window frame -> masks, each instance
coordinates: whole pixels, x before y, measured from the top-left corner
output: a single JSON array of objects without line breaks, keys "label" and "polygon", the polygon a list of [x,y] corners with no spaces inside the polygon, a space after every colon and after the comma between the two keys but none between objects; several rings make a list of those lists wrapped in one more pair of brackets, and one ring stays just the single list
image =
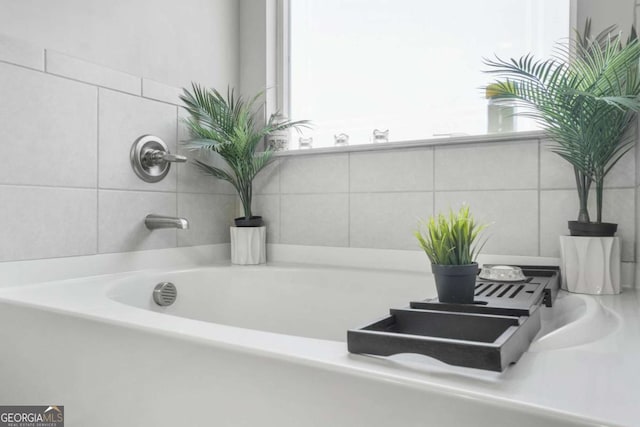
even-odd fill
[{"label": "window frame", "polygon": [[[290,55],[291,35],[290,31],[291,25],[290,3],[296,0],[276,0],[272,5],[275,10],[275,16],[276,42],[275,51],[266,53],[275,58],[276,70],[276,96],[275,105],[267,106],[267,117],[272,114],[279,113],[290,118],[290,83],[291,66]],[[512,139],[519,139],[543,134],[543,131],[517,131],[511,133],[491,134],[487,133],[476,135],[422,138],[417,140],[407,140],[391,141],[385,144],[358,144],[345,147],[320,147],[309,150],[302,150],[303,152],[352,151],[354,147],[379,147],[383,146],[401,147],[421,145],[439,145],[445,143],[459,143],[469,141],[475,142],[505,140],[504,136],[512,135]],[[570,38],[574,39],[575,33],[571,30],[577,27],[578,19],[578,0],[569,0],[569,28]],[[289,151],[301,151],[297,148],[289,147]]]}]

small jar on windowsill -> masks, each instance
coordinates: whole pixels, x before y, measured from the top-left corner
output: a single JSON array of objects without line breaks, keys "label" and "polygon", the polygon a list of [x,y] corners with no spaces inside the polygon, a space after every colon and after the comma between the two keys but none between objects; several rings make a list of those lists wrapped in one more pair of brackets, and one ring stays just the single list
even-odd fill
[{"label": "small jar on windowsill", "polygon": [[495,98],[498,93],[499,83],[495,83],[487,86],[486,91],[486,99],[488,100],[487,111],[487,121],[488,125],[487,129],[488,133],[499,133],[512,132],[516,131],[516,109],[515,104],[511,101],[503,99],[499,100]]}]

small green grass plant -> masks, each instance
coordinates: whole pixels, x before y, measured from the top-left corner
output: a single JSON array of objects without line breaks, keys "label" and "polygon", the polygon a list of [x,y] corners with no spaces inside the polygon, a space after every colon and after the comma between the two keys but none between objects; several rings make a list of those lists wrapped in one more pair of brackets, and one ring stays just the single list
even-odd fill
[{"label": "small green grass plant", "polygon": [[431,217],[426,221],[421,221],[419,229],[414,234],[422,248],[432,263],[438,265],[468,265],[473,263],[487,240],[481,242],[479,238],[486,225],[477,224],[471,214],[469,206],[464,205],[457,214],[451,209],[448,216],[441,213]]}]

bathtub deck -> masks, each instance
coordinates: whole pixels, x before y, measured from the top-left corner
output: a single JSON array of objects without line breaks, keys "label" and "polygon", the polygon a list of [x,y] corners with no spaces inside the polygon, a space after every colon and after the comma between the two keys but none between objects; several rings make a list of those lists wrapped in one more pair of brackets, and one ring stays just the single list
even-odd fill
[{"label": "bathtub deck", "polygon": [[[35,309],[53,316],[63,324],[72,322],[98,323],[166,338],[172,346],[202,346],[242,355],[289,363],[341,375],[345,378],[365,378],[380,384],[391,383],[418,394],[431,393],[457,401],[475,401],[500,410],[550,417],[547,425],[605,425],[636,426],[640,416],[640,409],[637,404],[637,386],[640,382],[640,371],[636,368],[640,355],[640,322],[640,297],[635,290],[626,290],[623,296],[590,297],[620,320],[616,330],[596,342],[544,351],[527,351],[518,362],[501,374],[452,366],[418,355],[402,355],[386,358],[349,354],[345,342],[306,338],[216,324],[162,314],[125,305],[104,296],[112,281],[138,273],[123,273],[111,275],[0,289],[0,312]],[[3,336],[11,338],[10,324],[8,319],[2,319]],[[0,397],[0,401],[9,402],[16,395],[5,388]],[[2,377],[10,377],[11,361],[4,358]],[[29,330],[38,330],[39,324],[20,325]],[[276,264],[273,268],[291,268],[288,264],[280,267]]]}]

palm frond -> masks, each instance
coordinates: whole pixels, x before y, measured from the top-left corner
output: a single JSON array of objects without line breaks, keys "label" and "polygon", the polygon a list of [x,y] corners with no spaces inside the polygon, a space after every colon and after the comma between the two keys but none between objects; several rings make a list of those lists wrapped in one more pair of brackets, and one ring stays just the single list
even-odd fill
[{"label": "palm frond", "polygon": [[184,144],[189,150],[208,150],[218,153],[227,164],[228,170],[221,169],[197,160],[193,164],[203,172],[231,183],[237,191],[243,205],[246,218],[251,217],[252,181],[261,170],[271,161],[273,152],[268,149],[262,152],[258,151],[262,140],[273,131],[308,126],[308,121],[289,121],[277,123],[272,118],[262,127],[256,126],[256,118],[261,107],[256,107],[265,92],[259,92],[247,102],[229,86],[225,97],[214,88],[206,88],[196,83],[192,83],[191,89],[184,89],[180,98],[189,116],[184,122],[192,138]]},{"label": "palm frond", "polygon": [[[594,37],[591,36],[591,21],[587,20],[583,33],[577,33],[573,43],[558,43],[556,57],[540,60],[528,55],[515,59],[504,60],[498,57],[484,60],[488,70],[498,80],[490,85],[495,99],[511,102],[519,107],[519,114],[535,119],[555,142],[550,149],[570,163],[575,169],[582,214],[588,219],[587,205],[588,189],[593,181],[600,189],[605,176],[634,142],[621,137],[632,124],[635,112],[640,111],[640,76],[638,69],[640,58],[640,45],[634,30],[625,45],[620,34],[614,33],[616,27],[609,27]],[[602,207],[599,199],[597,207],[600,219]]]}]

